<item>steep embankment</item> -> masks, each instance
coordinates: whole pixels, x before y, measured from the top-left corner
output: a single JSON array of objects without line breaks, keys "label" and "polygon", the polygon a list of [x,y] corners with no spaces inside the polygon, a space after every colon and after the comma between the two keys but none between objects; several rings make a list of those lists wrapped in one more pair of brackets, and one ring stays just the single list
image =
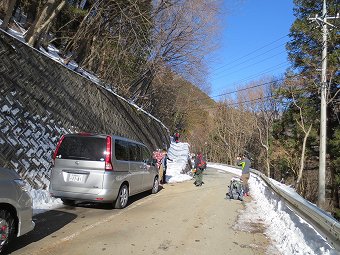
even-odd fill
[{"label": "steep embankment", "polygon": [[65,133],[74,132],[109,133],[123,136],[143,142],[153,149],[169,143],[169,133],[166,127],[159,121],[132,105],[122,98],[88,79],[76,73],[16,39],[5,33],[0,32],[0,125],[1,129],[0,138],[0,166],[14,168],[35,188],[45,188],[49,182],[49,174],[51,166],[51,155],[60,136]]}]

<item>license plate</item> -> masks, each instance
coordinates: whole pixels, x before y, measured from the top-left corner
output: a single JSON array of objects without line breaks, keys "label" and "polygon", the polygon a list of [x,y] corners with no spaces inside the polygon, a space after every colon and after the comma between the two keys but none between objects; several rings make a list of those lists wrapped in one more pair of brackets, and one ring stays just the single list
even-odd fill
[{"label": "license plate", "polygon": [[70,174],[69,179],[70,182],[75,182],[82,183],[83,181],[83,175],[79,174]]}]

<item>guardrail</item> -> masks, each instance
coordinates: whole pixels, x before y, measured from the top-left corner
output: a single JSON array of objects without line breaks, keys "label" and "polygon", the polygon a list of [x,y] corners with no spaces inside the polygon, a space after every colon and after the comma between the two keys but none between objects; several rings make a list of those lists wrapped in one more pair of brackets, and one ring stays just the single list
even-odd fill
[{"label": "guardrail", "polygon": [[270,179],[262,173],[256,170],[251,170],[251,172],[262,178],[271,189],[273,190],[288,203],[297,214],[303,218],[314,227],[318,230],[321,235],[327,240],[329,244],[333,246],[336,250],[340,250],[340,224],[337,220],[327,213],[308,201],[299,196],[293,196],[284,190],[274,185]]},{"label": "guardrail", "polygon": [[[340,251],[340,222],[338,221],[326,212],[321,209],[303,198],[299,196],[294,196],[276,186],[267,176],[255,169],[251,169],[252,173],[260,177],[273,191],[287,202],[291,207],[291,209],[318,230],[319,234],[321,234],[328,242],[331,245],[337,250]],[[241,169],[232,165],[220,164],[221,165],[239,169]]]}]

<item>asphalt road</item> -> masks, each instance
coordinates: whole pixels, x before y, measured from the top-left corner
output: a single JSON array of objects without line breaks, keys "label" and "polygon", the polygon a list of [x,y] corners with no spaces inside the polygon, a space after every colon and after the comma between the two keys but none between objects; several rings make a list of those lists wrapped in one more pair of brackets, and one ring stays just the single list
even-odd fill
[{"label": "asphalt road", "polygon": [[248,201],[226,200],[225,195],[230,179],[233,175],[208,168],[203,177],[204,185],[200,187],[195,187],[192,181],[174,184],[165,184],[158,194],[152,195],[145,193],[132,197],[128,206],[124,210],[111,209],[108,205],[79,203],[74,207],[64,207],[44,213],[35,216],[36,227],[34,231],[15,240],[8,248],[5,254],[58,255],[68,254],[76,255],[94,254],[98,255],[117,254],[174,254],[178,255],[187,254],[203,255],[210,254],[216,255],[223,254],[265,254],[269,241],[264,235],[262,226],[258,226],[251,233],[238,231],[233,228],[237,220],[238,215]]}]

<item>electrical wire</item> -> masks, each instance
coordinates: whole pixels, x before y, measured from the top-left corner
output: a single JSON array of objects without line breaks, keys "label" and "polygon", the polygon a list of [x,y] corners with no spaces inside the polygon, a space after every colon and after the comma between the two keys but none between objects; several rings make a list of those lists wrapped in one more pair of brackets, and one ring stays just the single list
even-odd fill
[{"label": "electrical wire", "polygon": [[[238,102],[232,103],[227,103],[225,104],[224,102],[223,106],[231,106],[247,103],[257,101],[264,101],[264,100],[272,97],[274,96],[265,96],[267,97],[262,97],[254,99]],[[218,106],[205,107],[196,109],[191,109],[186,112],[199,111],[204,110],[215,109],[220,107],[220,105],[216,105]]]},{"label": "electrical wire", "polygon": [[[273,67],[271,67],[258,74],[252,75],[238,81],[238,83],[251,79],[280,68],[283,64],[289,63],[289,61],[285,61]],[[251,52],[231,62],[226,64],[221,67],[215,69],[215,71],[229,65],[254,53],[284,38],[290,34],[288,34],[284,36]],[[235,93],[239,91],[241,91],[265,85],[272,83],[268,82],[266,83],[253,86],[243,89],[230,92],[224,93],[209,97],[210,98],[205,98],[193,100],[193,101],[204,100],[209,100],[209,99],[223,96]],[[280,45],[273,48],[261,54],[256,55],[256,56],[237,64],[230,68],[231,69],[235,67],[247,62],[255,58],[263,55],[283,45],[284,44],[280,44]],[[281,51],[280,53],[255,63],[253,65],[264,61],[278,55],[282,53]],[[233,72],[233,73],[238,72],[248,67],[250,66],[248,66],[243,68]],[[275,82],[283,80],[284,79],[278,79],[274,81],[271,81]],[[338,58],[339,61],[340,59],[336,51],[335,52]],[[218,78],[221,78],[225,76],[225,75],[222,76]],[[334,46],[334,42],[331,42],[333,45]],[[295,76],[293,77],[297,76],[299,75],[293,75]]]},{"label": "electrical wire", "polygon": [[[234,62],[233,66],[229,69],[231,69],[235,67],[250,61],[251,60],[255,59],[262,56],[263,55],[269,52],[282,46],[286,44],[288,42],[283,43],[285,44],[280,44],[280,45],[273,48],[260,54],[248,59],[236,64]],[[218,73],[217,74],[217,75],[221,73],[223,73],[223,71]],[[213,71],[212,73],[214,73]]]},{"label": "electrical wire", "polygon": [[280,69],[286,64],[290,62],[289,61],[286,61],[282,62],[272,67],[266,69],[262,72],[258,74],[252,75],[249,76],[243,79],[238,81],[238,82],[249,81],[249,80],[257,77],[262,76],[267,73],[271,72],[275,70]]},{"label": "electrical wire", "polygon": [[[249,80],[259,76],[263,76],[263,75],[276,69],[282,68],[281,67],[282,65],[287,63],[289,61],[285,61],[275,66],[264,70],[266,72],[261,72],[261,73],[249,76],[243,79],[236,82],[234,83],[240,83],[244,81],[249,81]],[[191,101],[192,102],[200,100],[207,100],[218,97],[223,96],[229,94],[235,93],[240,90],[236,90],[233,92],[228,92],[216,95],[211,96],[208,98],[205,97],[199,98],[196,99]],[[278,81],[282,79],[279,79],[275,81]]]},{"label": "electrical wire", "polygon": [[[246,66],[235,71],[226,73],[224,71],[223,75],[218,76],[217,79],[239,72],[250,67],[252,67],[257,64],[261,63],[265,61],[273,58],[286,52],[287,51],[282,51],[274,55],[267,58],[263,59],[259,61]],[[233,69],[233,68],[234,67],[230,68]]]},{"label": "electrical wire", "polygon": [[[272,95],[270,96],[262,97],[250,100],[242,101],[241,102],[229,103],[226,104],[224,103],[225,106],[232,106],[247,103],[257,101],[264,101],[269,98],[273,98],[274,99],[280,97],[276,95]],[[218,108],[221,106],[219,105],[215,106],[199,108],[195,109],[187,110],[190,112],[192,111],[205,110]],[[290,77],[289,78],[297,77],[302,75],[298,74]],[[299,89],[295,92],[303,91],[307,90],[305,89]],[[315,88],[311,90],[313,90],[317,91],[318,89],[319,88]],[[240,91],[242,90],[236,90],[238,91],[234,91],[234,93]],[[265,85],[266,84],[261,84],[261,85]],[[252,86],[254,87],[258,86],[257,85],[256,86]],[[271,81],[274,82],[276,81]],[[245,90],[247,89],[242,89]],[[250,89],[249,87],[248,89]]]},{"label": "electrical wire", "polygon": [[267,44],[248,53],[238,58],[232,60],[228,63],[223,65],[223,66],[210,70],[213,72],[220,69],[224,68],[224,67],[234,63],[239,60],[244,58],[256,52],[257,52],[262,49],[279,41],[288,36],[290,34],[287,34],[275,40],[274,41]]},{"label": "electrical wire", "polygon": [[191,102],[193,102],[201,100],[208,100],[215,97],[219,97],[236,93],[242,91],[247,90],[258,87],[266,85],[280,81],[284,80],[288,78],[291,78],[296,77],[301,75],[299,74],[298,74],[284,78],[273,80],[269,82],[263,83],[248,87],[236,90],[229,92],[224,93],[214,96],[212,96],[208,98],[204,98],[192,100]]}]

